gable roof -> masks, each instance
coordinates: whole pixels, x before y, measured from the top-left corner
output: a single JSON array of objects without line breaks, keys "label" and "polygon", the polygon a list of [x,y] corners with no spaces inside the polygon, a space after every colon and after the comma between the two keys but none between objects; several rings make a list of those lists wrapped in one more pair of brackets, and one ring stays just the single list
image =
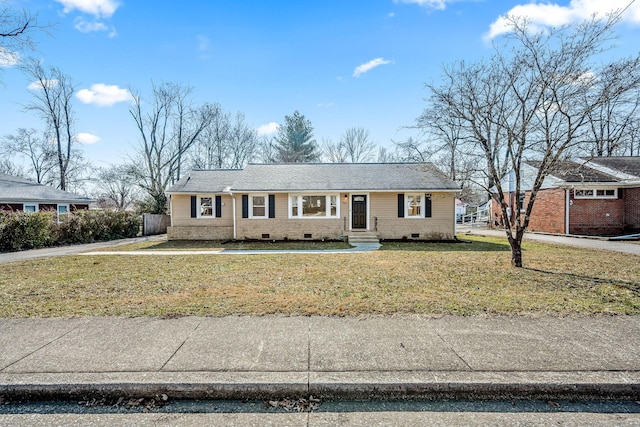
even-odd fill
[{"label": "gable roof", "polygon": [[[590,183],[613,182],[618,182],[618,179],[612,174],[606,173],[589,166],[589,162],[567,161],[559,161],[555,166],[553,171],[549,174],[558,180],[568,183]],[[526,162],[535,168],[539,168],[540,162]]]},{"label": "gable roof", "polygon": [[77,203],[86,204],[90,203],[92,199],[48,186],[43,185],[29,180],[5,174],[0,174],[0,203],[21,203],[26,202],[49,203]]},{"label": "gable roof", "polygon": [[623,180],[640,179],[640,156],[620,156],[618,157],[596,157],[589,160],[589,162],[593,167],[603,171],[610,170],[608,171]]},{"label": "gable roof", "polygon": [[287,163],[283,164],[249,164],[244,169],[234,170],[192,170],[188,176],[182,179],[166,192],[170,193],[205,193],[269,191],[274,192],[325,191],[437,191],[459,191],[460,186],[448,178],[431,163]]}]

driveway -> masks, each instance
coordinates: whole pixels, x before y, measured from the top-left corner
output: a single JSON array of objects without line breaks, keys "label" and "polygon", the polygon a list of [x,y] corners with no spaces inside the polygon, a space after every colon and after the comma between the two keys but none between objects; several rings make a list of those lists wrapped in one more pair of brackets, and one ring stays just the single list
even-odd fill
[{"label": "driveway", "polygon": [[[580,236],[566,236],[537,233],[526,233],[524,239],[554,244],[568,245],[577,247],[622,252],[640,255],[640,244],[631,242],[608,240],[604,238]],[[506,235],[504,230],[497,230],[478,227],[465,227],[457,226],[458,235],[462,235],[466,234],[502,237],[506,239]]]}]

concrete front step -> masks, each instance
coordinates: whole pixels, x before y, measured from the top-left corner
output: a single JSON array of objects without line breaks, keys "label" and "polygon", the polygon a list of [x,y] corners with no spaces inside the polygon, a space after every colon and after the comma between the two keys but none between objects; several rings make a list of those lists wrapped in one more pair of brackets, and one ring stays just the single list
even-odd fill
[{"label": "concrete front step", "polygon": [[355,233],[348,235],[348,239],[349,243],[353,244],[358,243],[379,243],[379,239],[376,234],[372,233]]}]

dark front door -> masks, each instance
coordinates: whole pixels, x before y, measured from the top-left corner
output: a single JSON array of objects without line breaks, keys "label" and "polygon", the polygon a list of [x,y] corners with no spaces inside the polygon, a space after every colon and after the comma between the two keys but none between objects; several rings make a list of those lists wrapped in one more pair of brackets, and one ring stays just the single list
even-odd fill
[{"label": "dark front door", "polygon": [[366,195],[353,195],[352,198],[352,229],[366,229],[367,225],[367,206]]}]

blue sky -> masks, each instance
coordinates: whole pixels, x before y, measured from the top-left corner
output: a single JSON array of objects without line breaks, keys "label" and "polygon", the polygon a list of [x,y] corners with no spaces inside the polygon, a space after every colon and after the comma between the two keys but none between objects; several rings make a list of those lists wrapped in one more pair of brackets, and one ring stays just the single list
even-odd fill
[{"label": "blue sky", "polygon": [[[151,81],[180,83],[194,87],[194,102],[218,102],[229,112],[243,111],[249,124],[267,136],[284,117],[298,110],[312,122],[318,143],[325,137],[337,142],[346,129],[358,126],[369,130],[372,141],[391,148],[391,140],[402,141],[416,133],[407,129],[424,108],[425,82],[439,81],[441,66],[458,60],[473,61],[492,54],[491,40],[502,33],[501,18],[508,13],[528,15],[539,26],[567,23],[628,4],[628,0],[516,1],[476,0],[325,0],[289,1],[193,0],[182,2],[160,2],[124,0],[10,0],[12,5],[38,11],[40,23],[54,23],[49,35],[37,34],[37,51],[32,55],[70,75],[79,89],[75,100],[76,124],[85,157],[97,166],[124,162],[139,138],[129,111],[129,88],[145,96],[151,95]],[[22,108],[32,99],[27,78],[0,56],[0,136],[13,133],[20,127],[43,128],[42,120]],[[628,10],[619,29],[621,37],[615,56],[637,55],[640,44],[640,2],[636,1]]]}]

